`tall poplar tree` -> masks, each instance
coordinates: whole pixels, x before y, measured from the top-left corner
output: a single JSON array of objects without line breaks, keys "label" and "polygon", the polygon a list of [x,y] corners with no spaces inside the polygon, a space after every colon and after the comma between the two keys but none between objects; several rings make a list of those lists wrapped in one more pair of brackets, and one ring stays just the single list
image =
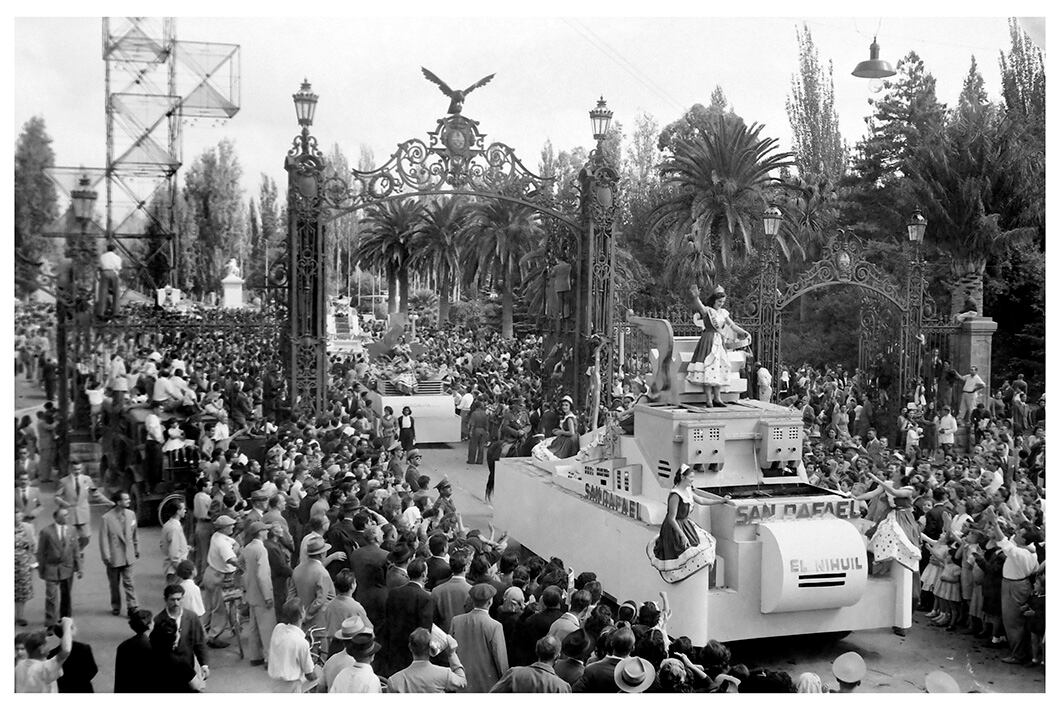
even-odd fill
[{"label": "tall poplar tree", "polygon": [[195,237],[190,250],[191,270],[183,272],[190,274],[193,287],[201,293],[219,291],[224,265],[232,257],[245,263],[246,249],[245,209],[239,184],[243,173],[232,142],[224,139],[214,148],[207,149],[192,163],[185,176],[184,197],[188,212],[188,220],[194,229]]},{"label": "tall poplar tree", "polygon": [[44,227],[59,216],[55,186],[43,171],[54,166],[55,158],[43,117],[35,116],[25,123],[16,142],[14,180],[14,218],[16,261],[16,285],[20,293],[31,293],[36,287],[34,262],[46,257],[54,259],[61,254],[62,240],[44,238],[40,235]]},{"label": "tall poplar tree", "polygon": [[835,108],[833,70],[831,60],[826,68],[822,66],[809,27],[804,24],[801,32],[796,29],[799,52],[799,71],[792,76],[791,93],[785,105],[792,131],[796,166],[801,177],[809,183],[825,178],[835,185],[842,176],[846,167],[846,149],[839,130],[838,114]]}]

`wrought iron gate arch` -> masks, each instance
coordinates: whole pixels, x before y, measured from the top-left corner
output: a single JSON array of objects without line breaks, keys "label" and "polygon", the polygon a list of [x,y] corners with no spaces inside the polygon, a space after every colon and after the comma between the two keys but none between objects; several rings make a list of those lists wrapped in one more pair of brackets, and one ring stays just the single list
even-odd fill
[{"label": "wrought iron gate arch", "polygon": [[[530,172],[511,147],[497,141],[487,145],[476,121],[456,112],[439,119],[425,141],[415,138],[402,142],[383,165],[370,171],[350,170],[347,176],[325,175],[325,161],[306,121],[287,154],[285,164],[289,179],[288,237],[283,262],[270,272],[270,286],[285,290],[288,302],[288,378],[294,416],[311,416],[324,410],[327,380],[325,271],[323,241],[325,226],[338,217],[370,206],[405,197],[457,195],[500,200],[532,208],[547,219],[550,258],[555,258],[559,247],[572,243],[578,266],[571,279],[578,294],[586,294],[586,315],[578,307],[576,324],[560,336],[587,340],[591,334],[611,335],[613,318],[612,298],[613,222],[617,206],[618,174],[598,148],[590,153],[588,162],[572,185],[575,199],[561,201],[556,198],[557,179]],[[614,345],[600,351],[600,372],[611,372]],[[572,372],[585,371],[577,354]],[[602,378],[609,387],[611,378]]]}]

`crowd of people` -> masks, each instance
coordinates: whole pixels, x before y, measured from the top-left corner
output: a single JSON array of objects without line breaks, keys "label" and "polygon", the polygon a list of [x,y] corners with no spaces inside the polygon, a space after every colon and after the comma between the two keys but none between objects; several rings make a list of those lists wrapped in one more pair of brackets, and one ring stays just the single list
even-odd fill
[{"label": "crowd of people", "polygon": [[[163,509],[162,560],[167,580],[158,614],[150,612],[132,574],[140,553],[128,491],[103,492],[78,464],[57,480],[53,519],[36,534],[32,522],[42,509],[37,484],[51,480],[53,468],[43,465],[40,429],[16,423],[16,623],[39,575],[46,585],[46,629],[61,639],[46,659],[47,633],[27,630],[17,636],[16,690],[64,691],[96,672],[91,650],[76,652],[72,588],[91,538],[88,503],[111,505],[97,534],[115,615],[126,615],[133,634],[119,649],[114,672],[116,692],[193,692],[209,687],[209,654],[233,642],[231,604],[239,608],[248,664],[261,667],[275,692],[822,692],[830,687],[817,676],[754,667],[714,640],[702,647],[666,634],[667,611],[646,600],[609,604],[593,571],[570,570],[561,559],[521,555],[493,530],[468,529],[453,500],[451,482],[422,474],[412,411],[375,413],[367,396],[375,381],[413,371],[418,378],[441,379],[449,387],[468,447],[468,462],[491,465],[504,454],[527,452],[545,437],[573,438],[585,430],[573,401],[544,402],[542,338],[502,339],[492,332],[470,335],[421,327],[414,345],[399,345],[384,363],[349,354],[331,356],[327,411],[314,419],[285,420],[276,349],[264,334],[245,329],[221,335],[199,329],[161,333],[148,341],[105,343],[84,369],[91,387],[104,390],[96,410],[104,426],[131,406],[148,406],[145,468],[161,467],[162,456],[182,456],[198,472],[192,492]],[[1021,414],[1026,382],[965,412],[974,445],[965,453],[945,439],[947,406],[936,385],[906,407],[897,426],[906,437],[893,443],[877,435],[865,382],[836,368],[804,368],[778,383],[778,398],[801,411],[806,430],[804,465],[810,482],[862,501],[861,529],[876,564],[911,564],[919,576],[916,604],[940,628],[973,632],[989,644],[1009,647],[1004,662],[1039,664],[1044,650],[1044,406]],[[837,691],[853,691],[865,674],[864,660],[844,655],[833,666]],[[899,527],[916,549],[897,551],[882,538]],[[243,450],[247,434],[266,439],[261,457]],[[610,406],[619,411],[634,402],[635,383]]]}]

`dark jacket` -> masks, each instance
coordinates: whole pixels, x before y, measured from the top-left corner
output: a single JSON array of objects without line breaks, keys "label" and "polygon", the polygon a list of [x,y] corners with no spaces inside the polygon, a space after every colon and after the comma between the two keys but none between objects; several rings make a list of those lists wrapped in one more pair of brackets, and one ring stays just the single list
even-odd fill
[{"label": "dark jacket", "polygon": [[554,609],[545,609],[529,616],[517,623],[513,633],[513,646],[509,651],[509,657],[514,665],[528,665],[535,661],[536,655],[535,648],[537,641],[548,634],[552,623],[564,613],[560,608]]},{"label": "dark jacket", "polygon": [[[98,670],[91,647],[85,643],[73,641],[70,654],[63,665],[63,673],[56,683],[60,693],[93,693],[92,680],[96,675]],[[61,646],[57,646],[49,651],[48,658],[54,658],[58,653]]]},{"label": "dark jacket", "polygon": [[613,693],[620,692],[614,677],[615,668],[621,659],[614,657],[609,657],[602,660],[589,664],[580,678],[572,687],[572,692]]},{"label": "dark jacket", "polygon": [[114,666],[114,693],[138,693],[151,692],[154,681],[151,674],[153,668],[151,654],[151,646],[146,634],[137,634],[119,644],[116,650]]},{"label": "dark jacket", "polygon": [[387,552],[374,544],[354,549],[349,558],[349,565],[353,572],[357,582],[357,587],[353,597],[364,607],[370,621],[376,629],[380,628],[385,618],[385,609],[389,590],[386,584]]},{"label": "dark jacket", "polygon": [[412,661],[411,653],[408,648],[409,635],[417,628],[431,629],[434,617],[434,601],[430,593],[414,582],[410,582],[405,585],[391,590],[386,601],[385,621],[383,627],[382,640],[384,661],[387,665],[387,670],[383,675],[389,676],[407,667]]},{"label": "dark jacket", "polygon": [[427,590],[431,591],[438,585],[444,582],[450,578],[452,574],[449,563],[441,557],[431,556],[426,561],[428,574],[426,586]]},{"label": "dark jacket", "polygon": [[[175,654],[182,662],[193,668],[196,660],[201,665],[208,665],[205,632],[199,617],[186,611],[181,616],[177,648]],[[168,615],[164,609],[155,616],[154,624],[157,626],[161,620]]]},{"label": "dark jacket", "polygon": [[327,566],[328,571],[334,580],[339,571],[349,567],[351,554],[358,546],[355,538],[356,532],[350,519],[342,518],[329,528],[324,538],[332,547],[330,552],[344,552],[347,557],[346,561],[334,561]]}]

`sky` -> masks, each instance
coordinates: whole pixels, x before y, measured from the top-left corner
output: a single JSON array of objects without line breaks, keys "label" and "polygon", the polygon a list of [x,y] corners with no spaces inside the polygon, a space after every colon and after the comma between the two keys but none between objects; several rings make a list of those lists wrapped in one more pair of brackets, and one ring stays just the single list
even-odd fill
[{"label": "sky", "polygon": [[[868,45],[877,34],[882,58],[895,64],[910,51],[917,51],[936,80],[939,100],[954,104],[974,54],[992,100],[1000,98],[998,55],[1010,45],[1006,16],[915,17],[915,3],[905,17],[848,17],[828,14],[826,5],[799,4],[809,15],[791,14],[792,4],[760,17],[655,17],[599,16],[600,6],[615,14],[643,12],[639,5],[552,4],[536,16],[499,16],[488,7],[474,17],[439,17],[439,4],[416,16],[358,17],[177,17],[176,34],[179,41],[239,44],[240,111],[229,120],[200,119],[184,122],[184,165],[225,137],[233,141],[244,172],[244,190],[254,195],[262,172],[283,183],[283,157],[297,131],[291,95],[306,77],[320,98],[312,131],[325,151],[337,144],[353,162],[366,145],[380,165],[400,141],[425,135],[445,113],[449,100],[419,73],[423,65],[452,85],[464,87],[493,72],[494,80],[468,97],[463,114],[478,121],[488,140],[508,143],[533,171],[547,139],[559,150],[591,145],[588,111],[602,95],[629,136],[637,114],[650,113],[664,126],[693,104],[708,103],[713,88],[720,85],[738,115],[765,125],[763,135],[779,138],[782,149],[789,149],[791,133],[785,109],[798,59],[796,28],[808,25],[823,64],[833,62],[836,104],[842,134],[851,146],[863,135],[872,95],[868,81],[849,75],[856,63],[868,57]],[[105,160],[105,63],[102,58],[102,20],[98,17],[14,18],[13,67],[13,142],[30,116],[44,116],[59,166],[103,167]],[[961,8],[970,15],[994,9],[972,3]],[[459,5],[457,11],[472,13],[476,6]],[[693,7],[674,5],[672,14]],[[157,14],[174,10],[161,4]]]}]

